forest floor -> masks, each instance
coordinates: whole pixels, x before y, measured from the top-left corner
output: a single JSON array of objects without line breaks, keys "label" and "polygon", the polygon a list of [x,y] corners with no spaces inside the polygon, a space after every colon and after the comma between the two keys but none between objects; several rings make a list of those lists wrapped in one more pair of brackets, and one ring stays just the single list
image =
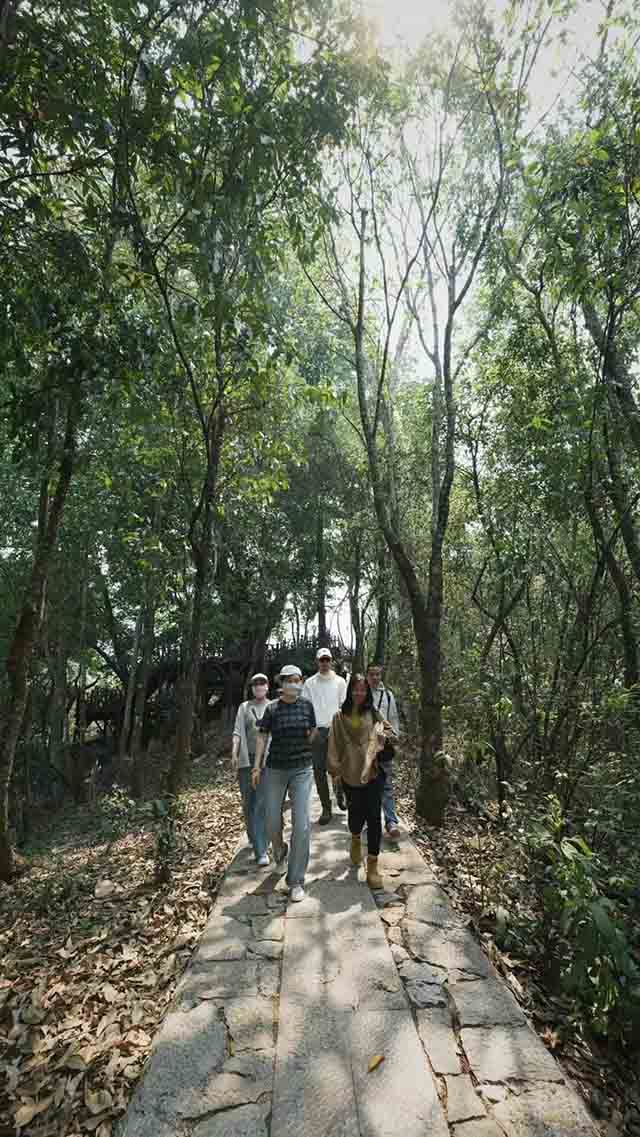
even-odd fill
[{"label": "forest floor", "polygon": [[[115,1120],[126,1110],[156,1032],[208,918],[219,881],[242,832],[240,801],[228,760],[229,742],[223,739],[192,764],[174,873],[169,884],[157,885],[154,879],[156,828],[148,806],[129,807],[124,796],[109,795],[93,807],[67,807],[43,822],[26,850],[26,869],[12,886],[0,886],[0,1087],[0,1137],[29,1132],[30,1137],[79,1137],[87,1132],[110,1137]],[[498,950],[485,917],[490,867],[504,864],[504,834],[453,802],[448,827],[435,834],[416,822],[413,799],[415,768],[410,756],[396,761],[398,809],[416,843],[428,856],[455,905],[472,917],[486,950],[539,1031],[600,1118],[605,1137],[635,1133],[638,1076],[574,1030],[564,1001],[547,990],[535,958],[516,959]],[[509,872],[517,875],[526,869],[510,862]]]},{"label": "forest floor", "polygon": [[228,742],[192,763],[175,871],[169,885],[154,884],[155,824],[143,809],[127,809],[126,800],[110,794],[94,807],[68,807],[53,815],[39,830],[25,852],[28,868],[11,887],[0,885],[0,1041],[5,1033],[9,1045],[0,1043],[0,1137],[29,1132],[29,1137],[70,1137],[87,1133],[110,1137],[113,1123],[126,1109],[160,1023],[208,917],[218,883],[243,831],[239,798],[228,760]]}]

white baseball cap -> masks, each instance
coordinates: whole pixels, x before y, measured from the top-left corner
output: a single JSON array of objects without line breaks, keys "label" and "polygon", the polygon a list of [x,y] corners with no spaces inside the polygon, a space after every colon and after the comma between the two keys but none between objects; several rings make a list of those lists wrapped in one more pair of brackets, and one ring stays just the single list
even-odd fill
[{"label": "white baseball cap", "polygon": [[256,673],[251,677],[250,681],[249,681],[251,685],[255,683],[261,682],[268,684],[268,677],[263,673]]},{"label": "white baseball cap", "polygon": [[319,660],[322,658],[327,658],[331,660],[332,656],[330,649],[324,647],[317,650],[316,659]]},{"label": "white baseball cap", "polygon": [[295,665],[289,664],[291,665],[285,665],[280,671],[280,677],[284,679],[285,678],[296,677],[302,679],[302,673],[300,668]]}]

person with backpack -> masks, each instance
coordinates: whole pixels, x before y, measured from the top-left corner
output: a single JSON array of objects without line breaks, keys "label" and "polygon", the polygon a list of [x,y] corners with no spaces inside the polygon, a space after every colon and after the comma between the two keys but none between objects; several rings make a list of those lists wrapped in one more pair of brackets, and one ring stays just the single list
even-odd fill
[{"label": "person with backpack", "polygon": [[253,849],[257,865],[263,867],[269,864],[268,844],[266,835],[265,812],[265,795],[266,769],[262,774],[256,785],[252,785],[251,771],[254,764],[259,725],[268,704],[269,681],[264,673],[256,673],[250,680],[251,698],[240,704],[236,716],[232,740],[232,765],[237,774],[241,796],[247,837]]},{"label": "person with backpack", "polygon": [[[388,721],[396,737],[400,736],[400,725],[398,709],[394,694],[383,682],[384,665],[376,661],[370,661],[367,666],[366,677],[372,693],[373,706],[384,720]],[[378,758],[384,777],[384,784],[382,792],[382,807],[386,836],[393,841],[397,841],[401,835],[398,818],[395,809],[393,786],[393,759],[395,752],[394,744],[388,739]]]}]

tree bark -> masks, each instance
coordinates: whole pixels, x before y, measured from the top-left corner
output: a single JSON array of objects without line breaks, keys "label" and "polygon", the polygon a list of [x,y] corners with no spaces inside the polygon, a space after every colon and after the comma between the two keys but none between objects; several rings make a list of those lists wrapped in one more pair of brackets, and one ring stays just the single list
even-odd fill
[{"label": "tree bark", "polygon": [[49,502],[49,472],[47,468],[42,480],[40,496],[40,519],[30,579],[16,629],[10,644],[6,665],[8,681],[0,729],[0,880],[11,881],[14,870],[14,859],[9,827],[8,799],[17,743],[19,739],[29,691],[29,676],[33,651],[38,640],[47,581],[59,527],[74,468],[76,452],[76,432],[80,403],[78,395],[72,395],[68,403],[62,452],[58,465],[58,476],[53,496]]},{"label": "tree bark", "polygon": [[143,626],[140,664],[136,671],[136,682],[133,705],[130,750],[132,758],[132,792],[134,797],[142,798],[144,791],[143,748],[143,731],[147,692],[151,670],[153,651],[155,620],[155,606],[151,603],[145,609]]},{"label": "tree bark", "polygon": [[317,582],[316,591],[316,601],[318,625],[318,646],[328,646],[328,638],[326,616],[326,590],[327,584],[325,558],[324,523],[324,511],[321,503],[318,499],[317,504],[316,542]]},{"label": "tree bark", "polygon": [[[178,726],[175,751],[168,775],[168,793],[173,796],[178,795],[183,785],[185,766],[191,751],[194,717],[199,671],[204,606],[211,574],[211,558],[213,546],[213,511],[224,428],[224,416],[221,403],[214,409],[211,434],[207,442],[207,469],[199,513],[192,526],[191,548],[195,569],[193,600],[188,632],[184,645],[181,673],[178,685]],[[195,523],[199,523],[199,539],[195,534]]]},{"label": "tree bark", "polygon": [[136,623],[130,663],[118,750],[118,758],[123,759],[127,752],[131,731],[131,722],[133,705],[138,683],[140,641],[146,614],[146,607],[144,601],[140,607]]}]

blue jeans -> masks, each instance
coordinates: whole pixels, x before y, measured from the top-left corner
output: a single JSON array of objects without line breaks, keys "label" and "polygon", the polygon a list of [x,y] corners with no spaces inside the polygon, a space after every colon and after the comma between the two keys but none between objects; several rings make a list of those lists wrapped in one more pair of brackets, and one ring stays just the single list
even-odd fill
[{"label": "blue jeans", "polygon": [[281,819],[283,803],[287,790],[291,801],[292,811],[292,828],[287,877],[287,884],[292,888],[296,885],[303,885],[309,858],[310,834],[310,798],[313,781],[313,768],[309,767],[291,770],[268,768],[266,783],[266,827],[267,839],[272,842],[274,855],[279,860],[283,850]]},{"label": "blue jeans", "polygon": [[237,770],[239,788],[241,793],[244,817],[247,836],[257,859],[267,851],[267,845],[265,819],[267,771],[263,769],[258,787],[254,790],[251,785],[251,767],[242,767]]},{"label": "blue jeans", "polygon": [[393,759],[382,759],[380,764],[385,776],[382,793],[382,811],[384,816],[385,828],[387,830],[399,824],[395,809],[393,790],[392,765]]}]

